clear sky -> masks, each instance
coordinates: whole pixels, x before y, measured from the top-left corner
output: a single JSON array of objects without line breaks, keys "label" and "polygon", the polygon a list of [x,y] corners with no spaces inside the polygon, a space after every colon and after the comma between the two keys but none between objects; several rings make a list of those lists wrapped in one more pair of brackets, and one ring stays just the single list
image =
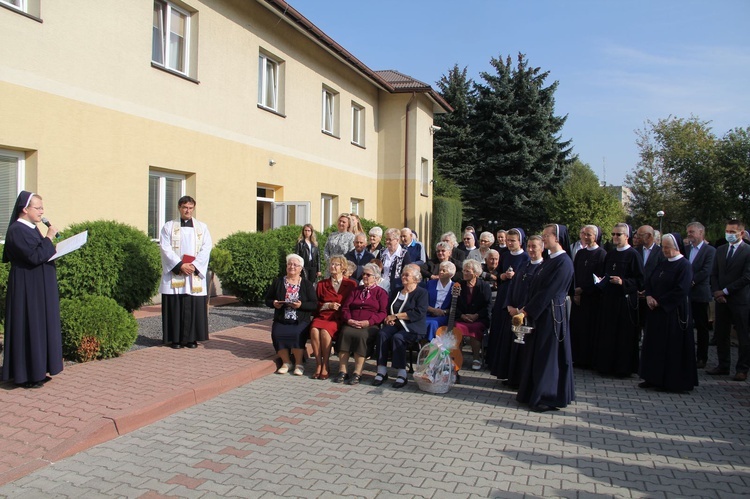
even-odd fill
[{"label": "clear sky", "polygon": [[289,0],[292,6],[373,70],[394,69],[434,86],[455,65],[468,68],[468,76],[479,82],[481,72],[491,71],[490,59],[525,53],[530,65],[550,72],[548,82],[557,81],[556,114],[568,116],[561,138],[573,140],[574,152],[602,178],[610,184],[620,184],[638,161],[635,130],[644,128],[646,121],[672,117],[688,118],[693,115],[710,122],[718,137],[735,127],[750,127],[750,0],[376,0]]}]

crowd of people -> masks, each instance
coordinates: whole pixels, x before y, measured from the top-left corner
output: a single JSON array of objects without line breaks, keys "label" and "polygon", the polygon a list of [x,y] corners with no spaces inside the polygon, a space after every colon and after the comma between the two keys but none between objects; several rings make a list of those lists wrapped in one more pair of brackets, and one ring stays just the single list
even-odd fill
[{"label": "crowd of people", "polygon": [[[742,240],[744,224],[732,219],[726,225],[726,244],[714,247],[704,240],[705,229],[698,221],[688,225],[685,240],[677,233],[661,235],[648,225],[634,230],[624,222],[613,226],[608,250],[602,247],[602,229],[592,224],[580,228],[578,241],[572,244],[566,226],[549,223],[540,234],[528,237],[522,228],[477,233],[470,226],[459,238],[453,233],[442,234],[431,257],[411,228],[362,231],[358,221],[343,213],[323,250],[329,265],[325,280],[316,266],[314,232],[311,226],[304,227],[297,253],[290,255],[287,273],[269,288],[266,304],[287,312],[277,314],[272,333],[276,346],[294,311],[302,311],[296,319],[297,335],[286,347],[278,373],[304,374],[302,347],[310,337],[317,366],[313,379],[328,379],[331,346],[341,361],[333,382],[360,384],[365,358],[372,357],[378,361],[372,385],[380,386],[393,375],[395,389],[407,385],[406,354],[408,345],[432,340],[448,323],[468,345],[472,354],[466,369],[487,370],[510,389],[517,390],[517,400],[536,411],[550,411],[564,407],[574,399],[573,367],[595,370],[602,375],[623,378],[640,375],[639,388],[686,392],[698,385],[697,369],[707,367],[709,341],[709,302],[715,301],[715,338],[719,363],[705,372],[712,375],[730,374],[730,330],[733,325],[739,341],[739,355],[732,380],[745,381],[750,364],[750,339],[748,332],[750,293],[750,245]],[[298,268],[316,288],[316,303],[295,298]],[[533,328],[522,343],[518,342],[514,323]],[[353,371],[347,365],[352,354],[355,361]]]}]

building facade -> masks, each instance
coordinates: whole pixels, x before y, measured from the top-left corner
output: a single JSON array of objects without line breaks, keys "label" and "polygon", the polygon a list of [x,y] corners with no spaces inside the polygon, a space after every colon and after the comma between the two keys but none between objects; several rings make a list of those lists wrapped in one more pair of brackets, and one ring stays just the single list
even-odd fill
[{"label": "building facade", "polygon": [[18,191],[24,189],[43,194],[48,217],[59,227],[88,220],[113,219],[142,229],[155,239],[163,222],[177,216],[176,201],[184,193],[197,198],[196,217],[208,223],[216,240],[234,232],[262,230],[281,225],[311,223],[320,230],[335,222],[340,212],[353,212],[393,227],[412,226],[424,241],[430,241],[432,194],[432,122],[434,114],[451,111],[450,106],[427,85],[396,71],[372,71],[283,0],[103,0],[97,3],[83,0],[0,0],[0,108],[6,118],[0,122],[0,214],[9,214]]}]

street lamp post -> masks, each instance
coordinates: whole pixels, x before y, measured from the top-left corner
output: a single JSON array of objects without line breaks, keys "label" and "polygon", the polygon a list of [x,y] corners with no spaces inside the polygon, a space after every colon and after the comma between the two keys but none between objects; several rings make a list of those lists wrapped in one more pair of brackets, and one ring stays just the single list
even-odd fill
[{"label": "street lamp post", "polygon": [[664,218],[665,212],[661,210],[657,212],[656,215],[659,219],[659,231],[661,235],[663,235],[662,226],[663,216]]}]

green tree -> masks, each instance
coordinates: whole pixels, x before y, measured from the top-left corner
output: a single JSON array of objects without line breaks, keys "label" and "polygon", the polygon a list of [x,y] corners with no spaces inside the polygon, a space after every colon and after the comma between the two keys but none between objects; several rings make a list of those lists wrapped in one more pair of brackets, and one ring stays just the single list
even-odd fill
[{"label": "green tree", "polygon": [[603,229],[603,241],[609,241],[609,230],[617,223],[625,220],[625,212],[621,203],[607,188],[600,185],[598,178],[589,165],[577,160],[571,165],[571,173],[566,178],[552,199],[551,212],[555,214],[555,222],[567,225],[572,239],[576,239],[579,229],[583,226],[588,224],[597,225]]},{"label": "green tree", "polygon": [[460,187],[465,186],[465,179],[471,175],[475,161],[475,154],[476,142],[471,130],[470,119],[475,99],[471,90],[473,82],[467,78],[467,68],[460,70],[456,64],[447,74],[442,76],[436,84],[442,96],[453,107],[453,112],[444,114],[437,114],[434,119],[434,123],[442,128],[434,135],[434,150],[435,178],[441,177],[454,182]]},{"label": "green tree", "polygon": [[717,153],[717,161],[719,170],[723,173],[724,177],[731,180],[724,183],[724,197],[727,203],[727,216],[734,216],[743,219],[746,223],[750,222],[750,127],[736,128],[726,133],[719,142]]},{"label": "green tree", "polygon": [[443,176],[436,168],[433,174],[434,184],[433,195],[436,197],[443,197],[453,199],[461,200],[461,189],[457,183],[449,178]]},{"label": "green tree", "polygon": [[549,219],[547,208],[551,193],[560,185],[573,159],[569,141],[561,141],[559,134],[567,118],[554,115],[554,95],[558,82],[545,86],[549,73],[529,66],[524,54],[519,54],[514,68],[511,58],[490,60],[496,73],[481,73],[484,83],[475,85],[477,98],[471,123],[474,137],[477,141],[477,161],[470,177],[463,179],[464,185],[465,217],[476,226],[487,226],[490,220],[498,220],[501,226],[520,226],[535,230]]}]

